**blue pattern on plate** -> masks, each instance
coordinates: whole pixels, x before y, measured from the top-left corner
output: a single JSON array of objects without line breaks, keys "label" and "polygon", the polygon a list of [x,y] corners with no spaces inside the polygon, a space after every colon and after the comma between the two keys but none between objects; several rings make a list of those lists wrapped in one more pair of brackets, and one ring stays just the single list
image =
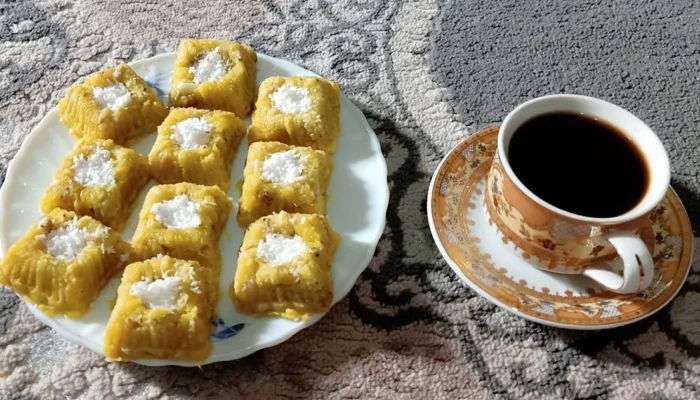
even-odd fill
[{"label": "blue pattern on plate", "polygon": [[156,91],[156,92],[158,96],[162,101],[166,101],[167,100],[167,96],[164,90],[163,90],[159,87],[158,86],[157,82],[162,82],[163,78],[160,75],[155,77],[148,76],[144,79],[147,84]]},{"label": "blue pattern on plate", "polygon": [[226,325],[225,321],[218,317],[213,322],[213,324],[216,328],[216,330],[210,337],[210,341],[214,342],[227,339],[237,334],[244,328],[245,324],[241,323],[229,326]]}]

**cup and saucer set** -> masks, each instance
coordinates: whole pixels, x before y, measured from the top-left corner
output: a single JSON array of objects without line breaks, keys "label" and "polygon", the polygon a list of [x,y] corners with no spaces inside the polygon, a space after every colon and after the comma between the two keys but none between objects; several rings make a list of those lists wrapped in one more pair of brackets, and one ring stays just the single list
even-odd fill
[{"label": "cup and saucer set", "polygon": [[[438,248],[454,272],[470,287],[485,298],[508,311],[532,321],[556,327],[580,330],[614,328],[647,318],[670,302],[684,283],[691,265],[693,238],[688,215],[676,193],[670,186],[670,162],[661,141],[647,125],[628,111],[602,100],[578,95],[552,95],[531,100],[513,109],[500,126],[488,128],[465,139],[449,152],[435,171],[428,194],[428,214],[431,231]],[[641,164],[631,165],[635,155],[627,154],[630,149],[638,152]],[[622,138],[612,138],[616,131]]]}]

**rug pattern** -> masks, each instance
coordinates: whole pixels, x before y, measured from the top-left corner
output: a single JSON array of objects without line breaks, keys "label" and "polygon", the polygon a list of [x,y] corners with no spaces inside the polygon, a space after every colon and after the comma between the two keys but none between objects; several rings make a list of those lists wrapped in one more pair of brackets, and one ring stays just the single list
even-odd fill
[{"label": "rug pattern", "polygon": [[0,289],[0,399],[57,398],[297,398],[642,399],[700,399],[700,258],[696,257],[688,281],[676,300],[653,317],[624,328],[598,332],[572,332],[545,327],[519,319],[485,301],[459,281],[438,254],[428,228],[425,199],[431,174],[442,156],[463,137],[502,119],[517,103],[547,93],[570,92],[603,97],[635,112],[658,132],[672,157],[674,186],[688,207],[694,227],[700,226],[700,156],[697,95],[700,91],[700,8],[695,0],[661,1],[565,0],[546,4],[533,1],[441,0],[390,2],[380,0],[208,1],[169,2],[156,0],[114,1],[31,0],[0,3],[0,181],[24,137],[74,81],[115,62],[135,60],[174,50],[181,37],[231,38],[250,44],[259,51],[294,62],[340,83],[343,89],[364,112],[379,137],[388,163],[391,197],[386,230],[375,257],[350,294],[320,322],[285,343],[238,361],[209,365],[201,369],[157,368],[106,363],[101,357],[61,339],[37,321],[11,291]]}]

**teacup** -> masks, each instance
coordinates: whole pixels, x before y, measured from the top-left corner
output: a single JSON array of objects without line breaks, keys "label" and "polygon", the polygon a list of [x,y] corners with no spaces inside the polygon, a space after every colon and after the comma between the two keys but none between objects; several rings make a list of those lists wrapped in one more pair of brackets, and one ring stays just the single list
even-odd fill
[{"label": "teacup", "polygon": [[[655,272],[652,256],[654,242],[648,215],[664,198],[670,185],[670,162],[662,143],[653,131],[637,117],[620,107],[599,99],[576,95],[552,95],[533,99],[515,108],[503,121],[498,135],[498,150],[488,176],[485,203],[490,219],[505,237],[519,247],[534,266],[552,272],[570,274],[584,274],[609,290],[620,293],[633,293],[646,289],[651,283]],[[631,140],[649,162],[648,184],[641,200],[629,211],[613,217],[597,218],[580,215],[558,208],[537,196],[520,181],[511,168],[507,150],[514,133],[525,122],[537,116],[554,112],[571,112],[602,120],[615,127]],[[624,266],[621,274],[611,268],[609,262],[619,257]],[[567,168],[565,164],[555,168]]]}]

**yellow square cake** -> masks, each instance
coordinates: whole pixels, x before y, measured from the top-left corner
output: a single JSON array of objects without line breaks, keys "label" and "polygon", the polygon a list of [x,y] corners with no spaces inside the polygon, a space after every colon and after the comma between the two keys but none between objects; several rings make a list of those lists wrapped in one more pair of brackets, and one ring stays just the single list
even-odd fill
[{"label": "yellow square cake", "polygon": [[139,221],[132,242],[135,254],[141,260],[164,254],[185,260],[193,260],[218,272],[221,266],[221,258],[218,243],[232,207],[231,201],[221,189],[215,186],[204,186],[188,183],[180,183],[172,185],[162,185],[152,188],[148,193],[139,216]]},{"label": "yellow square cake", "polygon": [[306,146],[332,153],[336,151],[336,143],[340,128],[340,92],[338,84],[318,77],[306,76],[294,76],[290,77],[271,77],[262,82],[252,118],[252,124],[249,131],[249,142],[266,141],[276,141],[292,145]]},{"label": "yellow square cake", "polygon": [[333,289],[332,266],[335,253],[340,241],[339,235],[332,230],[325,216],[314,214],[291,214],[283,212],[262,218],[251,224],[245,234],[238,260],[235,281],[231,284],[229,294],[239,312],[251,315],[277,315],[291,320],[306,319],[310,314],[325,312],[329,309],[333,299]]},{"label": "yellow square cake", "polygon": [[295,147],[276,142],[256,142],[249,147],[237,218],[239,225],[246,226],[261,217],[280,211],[325,214],[328,188],[333,169],[332,159],[326,152],[306,147]]},{"label": "yellow square cake", "polygon": [[167,110],[152,88],[126,64],[119,65],[91,75],[83,84],[76,84],[69,88],[66,95],[58,104],[58,110],[61,121],[70,128],[71,134],[78,138],[110,139],[119,144],[123,144],[130,140],[155,131],[167,114]]},{"label": "yellow square cake", "polygon": [[187,182],[205,185],[216,185],[225,190],[229,188],[231,168],[239,143],[246,133],[246,126],[235,114],[225,111],[211,111],[192,108],[176,108],[171,110],[168,116],[158,130],[158,136],[148,158],[152,176],[161,183],[170,183]]},{"label": "yellow square cake", "polygon": [[70,318],[77,318],[89,311],[93,302],[113,275],[122,270],[128,262],[130,255],[130,246],[121,239],[118,233],[87,216],[79,217],[73,212],[55,209],[42,219],[39,224],[33,225],[25,235],[11,246],[0,265],[0,284],[10,287],[48,315],[64,314]]},{"label": "yellow square cake", "polygon": [[255,99],[256,85],[257,54],[250,47],[233,41],[213,40],[201,40],[187,39],[181,41],[177,54],[174,71],[171,80],[169,103],[171,107],[190,107],[230,111],[234,113],[240,118],[247,118],[252,110]]},{"label": "yellow square cake", "polygon": [[104,353],[107,358],[117,361],[125,361],[143,359],[162,359],[199,362],[206,360],[211,352],[210,335],[213,330],[212,320],[215,313],[218,285],[211,270],[194,261],[186,261],[164,256],[159,256],[148,260],[131,264],[126,267],[118,291],[116,303],[108,323],[104,341]]},{"label": "yellow square cake", "polygon": [[117,145],[111,140],[84,140],[78,142],[73,150],[63,161],[52,182],[41,199],[40,206],[42,212],[47,213],[57,207],[75,212],[80,215],[90,216],[115,229],[120,230],[128,220],[134,200],[149,178],[148,165],[145,157],[130,149]]}]

